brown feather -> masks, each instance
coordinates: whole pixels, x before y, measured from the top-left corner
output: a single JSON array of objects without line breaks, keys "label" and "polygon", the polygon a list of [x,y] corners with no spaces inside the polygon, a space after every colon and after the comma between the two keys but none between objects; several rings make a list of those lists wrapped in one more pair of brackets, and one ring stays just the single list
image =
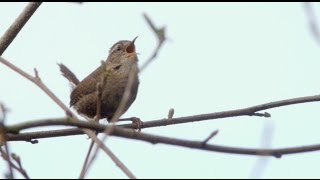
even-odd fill
[{"label": "brown feather", "polygon": [[94,71],[79,83],[78,84],[72,92],[70,96],[70,106],[71,106],[78,102],[79,99],[84,96],[88,94],[92,93],[96,91],[96,87],[97,79],[100,78],[100,75],[102,72],[101,66]]}]

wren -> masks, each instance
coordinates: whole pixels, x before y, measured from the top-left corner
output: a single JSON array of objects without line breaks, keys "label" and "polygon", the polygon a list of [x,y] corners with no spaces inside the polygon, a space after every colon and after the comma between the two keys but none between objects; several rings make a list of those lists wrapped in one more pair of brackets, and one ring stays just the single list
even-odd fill
[{"label": "wren", "polygon": [[97,83],[102,84],[101,90],[100,115],[101,118],[106,118],[110,122],[118,108],[127,86],[129,80],[129,76],[133,76],[131,79],[133,80],[130,91],[130,95],[126,102],[126,103],[120,114],[124,114],[135,100],[137,95],[139,84],[139,80],[138,75],[139,71],[138,66],[138,59],[134,43],[137,37],[132,40],[133,41],[123,40],[116,43],[110,48],[108,58],[99,67],[81,81],[79,81],[73,73],[67,68],[63,64],[59,64],[62,73],[75,87],[72,91],[70,97],[70,106],[74,107],[78,113],[93,119],[97,114],[97,105],[98,101],[97,90]]}]

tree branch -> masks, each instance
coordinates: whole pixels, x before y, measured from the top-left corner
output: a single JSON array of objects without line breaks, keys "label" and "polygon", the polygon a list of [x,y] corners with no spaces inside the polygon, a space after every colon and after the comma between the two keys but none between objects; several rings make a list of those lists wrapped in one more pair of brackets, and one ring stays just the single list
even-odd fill
[{"label": "tree branch", "polygon": [[[114,126],[113,130],[111,135],[125,138],[139,140],[155,144],[159,143],[172,145],[191,148],[196,149],[216,152],[236,154],[250,155],[267,156],[273,156],[279,158],[283,155],[307,152],[316,151],[320,150],[320,144],[304,146],[296,147],[285,148],[273,149],[266,149],[244,148],[234,147],[228,146],[214,145],[204,144],[203,141],[193,141],[180,139],[148,134],[146,133],[136,132],[135,130]],[[40,138],[44,132],[34,132],[30,133],[12,134],[7,134],[8,141],[18,140],[22,140],[29,141],[35,138]],[[94,130],[98,132],[103,132],[107,126],[103,125],[90,123],[86,122],[74,122],[68,121],[71,122],[67,125],[72,125],[84,128],[88,128]],[[69,129],[69,132],[73,132],[75,134],[82,134],[81,129]],[[51,123],[51,125],[66,125],[62,120],[59,124],[56,120],[56,123]],[[57,134],[61,133],[63,134],[65,130],[51,131]],[[46,132],[45,135],[49,135]]]},{"label": "tree branch", "polygon": [[7,30],[0,40],[0,56],[1,56],[14,39],[30,18],[37,9],[41,4],[43,2],[30,2],[25,8],[22,12],[17,18],[14,22]]},{"label": "tree branch", "polygon": [[[306,152],[320,150],[320,145],[313,145],[300,147],[276,149],[252,149],[229,147],[203,144],[203,141],[189,141],[152,135],[142,133],[138,133],[133,130],[120,128],[122,127],[131,128],[136,128],[134,124],[117,125],[113,127],[112,135],[123,137],[131,139],[136,139],[146,141],[153,143],[162,143],[187,147],[205,150],[220,152],[240,154],[257,155],[281,157],[284,154],[288,154]],[[35,127],[54,125],[59,125],[76,126],[80,128],[92,129],[102,133],[109,125],[103,125],[98,123],[82,121],[71,121],[70,118],[61,118],[61,119],[30,121],[5,127],[7,132],[7,141],[31,141],[35,139],[62,136],[84,134],[78,129],[69,129],[50,131],[15,134],[10,133],[18,133],[22,130]],[[308,102],[320,101],[320,95],[315,96],[310,96],[290,99],[272,102],[246,108],[236,110],[219,112],[199,115],[168,119],[159,120],[144,122],[141,126],[141,128],[146,128],[169,125],[197,121],[247,115],[251,116],[255,114],[255,112],[272,108]]]},{"label": "tree branch", "polygon": [[[272,102],[245,108],[227,111],[218,112],[205,114],[190,116],[181,117],[175,118],[146,121],[141,124],[141,128],[147,128],[163,126],[200,121],[232,117],[241,116],[252,116],[258,111],[279,107],[303,103],[320,101],[320,95],[313,96],[309,96],[296,98],[277,101]],[[18,133],[22,130],[35,127],[51,125],[71,125],[71,118],[55,118],[57,119],[52,119],[33,121],[28,121],[14,125],[10,125],[6,126],[8,132],[14,133]],[[91,129],[97,129],[101,128],[103,130],[107,126],[96,123],[90,123],[82,121],[78,121],[76,125],[79,127],[83,127]],[[137,129],[136,124],[125,124],[123,125],[118,125],[118,127]],[[70,132],[66,131],[67,135],[73,135],[74,131]],[[265,117],[269,117],[269,113],[268,115]],[[55,133],[51,131],[47,132]]]},{"label": "tree branch", "polygon": [[22,70],[2,57],[0,57],[0,62],[19,74],[29,80],[35,84],[47,94],[57,105],[65,111],[68,116],[74,116],[67,106],[64,105],[58,98],[55,94],[51,92],[47,86],[43,83],[42,82],[38,75],[38,73],[36,69],[35,70],[35,77],[32,76]]}]

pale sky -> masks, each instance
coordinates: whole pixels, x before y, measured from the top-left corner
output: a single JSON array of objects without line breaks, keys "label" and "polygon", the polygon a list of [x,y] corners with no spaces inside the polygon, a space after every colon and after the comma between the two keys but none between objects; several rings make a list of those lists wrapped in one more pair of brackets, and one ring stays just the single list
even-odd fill
[{"label": "pale sky", "polygon": [[[67,82],[60,74],[57,62],[65,63],[81,80],[99,65],[101,60],[107,57],[109,48],[118,40],[130,40],[137,36],[136,49],[139,54],[139,65],[145,62],[156,46],[156,38],[143,18],[142,13],[146,12],[158,27],[165,25],[170,41],[165,43],[157,58],[140,76],[141,81],[137,98],[129,110],[122,117],[139,117],[143,121],[165,118],[170,108],[174,108],[176,117],[230,110],[285,99],[320,94],[320,47],[311,34],[302,3],[85,3],[80,5],[72,3],[43,3],[3,55],[9,61],[31,74],[36,67],[42,80],[65,104],[69,103],[70,88]],[[318,128],[320,124],[319,103],[315,102],[270,109],[271,118],[245,117],[212,120],[157,128],[143,129],[142,132],[191,140],[203,140],[213,131],[219,129],[219,134],[208,143],[213,144],[252,148],[262,147],[261,137],[265,127],[271,129],[267,134],[273,148],[319,144],[320,136]],[[107,140],[106,144],[127,166],[139,178],[250,178],[259,157],[210,152],[160,144],[154,145],[149,143],[113,137]],[[9,142],[11,151],[21,156],[23,165],[31,178],[78,178],[90,141],[85,135],[45,139],[39,139],[38,145],[25,142]],[[11,110],[6,120],[7,124],[65,116],[64,112],[36,86],[0,63],[1,101]],[[283,156],[281,159],[269,158],[262,175],[252,177],[273,178],[319,178],[320,151]],[[88,173],[86,178],[127,178],[114,163],[101,151],[95,162]],[[27,3],[0,3],[0,36],[4,33]],[[8,171],[4,161],[0,161],[0,170],[1,178]],[[313,3],[316,14],[320,20],[320,3]],[[62,127],[35,128],[28,131],[62,128]],[[21,177],[17,172],[15,177]]]}]

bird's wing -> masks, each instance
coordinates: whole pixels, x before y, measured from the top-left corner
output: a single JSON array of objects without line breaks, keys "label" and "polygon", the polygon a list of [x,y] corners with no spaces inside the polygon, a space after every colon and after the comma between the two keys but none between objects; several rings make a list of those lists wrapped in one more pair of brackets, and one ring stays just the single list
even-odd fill
[{"label": "bird's wing", "polygon": [[70,96],[70,106],[71,106],[78,102],[80,98],[96,91],[96,83],[101,80],[100,79],[99,77],[102,72],[102,69],[100,65],[98,68],[81,81],[75,88],[72,92]]}]

